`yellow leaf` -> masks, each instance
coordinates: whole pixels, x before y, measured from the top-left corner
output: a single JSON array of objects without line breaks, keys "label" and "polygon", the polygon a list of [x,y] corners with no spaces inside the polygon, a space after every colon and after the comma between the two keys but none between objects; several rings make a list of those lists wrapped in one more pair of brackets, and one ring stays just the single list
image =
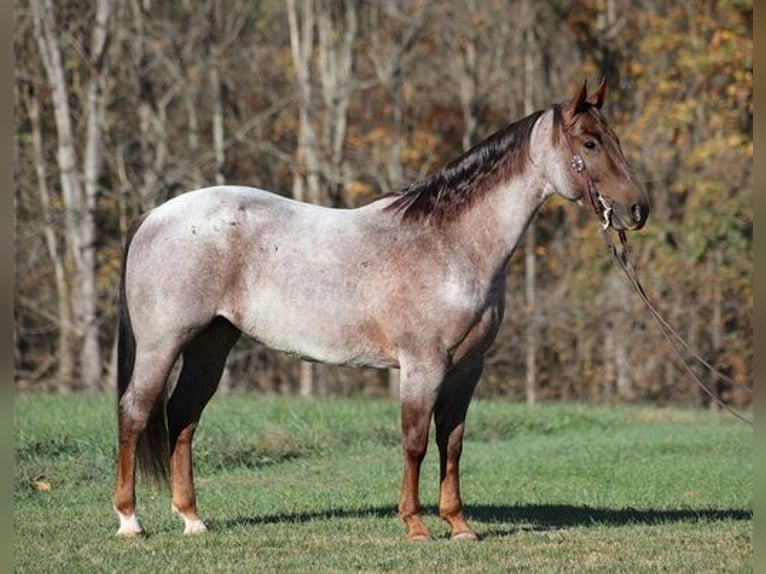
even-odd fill
[{"label": "yellow leaf", "polygon": [[34,478],[29,481],[30,486],[34,489],[38,491],[50,491],[52,488],[51,484],[46,480],[44,476],[39,476]]}]

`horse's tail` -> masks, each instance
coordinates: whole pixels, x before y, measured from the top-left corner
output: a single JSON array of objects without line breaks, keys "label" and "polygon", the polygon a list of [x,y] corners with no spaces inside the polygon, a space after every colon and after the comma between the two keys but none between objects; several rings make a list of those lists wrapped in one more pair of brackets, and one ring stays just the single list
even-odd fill
[{"label": "horse's tail", "polygon": [[[137,458],[143,475],[158,483],[167,481],[169,461],[169,441],[166,414],[167,390],[163,384],[163,391],[153,407],[145,428],[139,438],[137,446]],[[130,383],[135,365],[136,353],[136,343],[127,301],[125,281],[129,248],[133,237],[143,221],[143,217],[134,223],[128,231],[123,256],[118,298],[117,361],[117,406],[120,429],[123,423],[120,402]]]}]

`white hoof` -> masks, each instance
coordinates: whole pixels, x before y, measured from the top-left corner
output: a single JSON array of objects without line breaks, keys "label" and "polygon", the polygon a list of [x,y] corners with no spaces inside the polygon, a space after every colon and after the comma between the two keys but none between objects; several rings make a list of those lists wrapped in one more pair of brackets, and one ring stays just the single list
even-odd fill
[{"label": "white hoof", "polygon": [[124,515],[118,511],[117,512],[120,522],[120,526],[115,536],[122,537],[142,537],[145,533],[135,514],[128,515]]},{"label": "white hoof", "polygon": [[208,532],[208,530],[204,523],[200,519],[188,520],[184,519],[185,521],[184,535],[191,535],[202,534]]},{"label": "white hoof", "polygon": [[206,533],[208,530],[202,520],[197,517],[190,518],[181,513],[173,504],[172,510],[182,518],[184,522],[184,535],[190,535]]}]

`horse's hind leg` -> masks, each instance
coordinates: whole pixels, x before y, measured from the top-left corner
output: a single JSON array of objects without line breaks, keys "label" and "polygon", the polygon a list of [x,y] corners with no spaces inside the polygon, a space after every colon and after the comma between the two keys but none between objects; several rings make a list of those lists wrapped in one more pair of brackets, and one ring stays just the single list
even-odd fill
[{"label": "horse's hind leg", "polygon": [[[136,359],[130,383],[121,398],[119,405],[119,447],[116,483],[113,504],[120,521],[117,536],[139,536],[144,533],[136,514],[135,491],[135,479],[138,441],[142,434],[146,430],[151,417],[157,417],[157,408],[163,408],[160,397],[165,387],[167,377],[177,357],[177,348],[143,348],[139,345],[136,350]],[[164,435],[158,439],[165,440]]]},{"label": "horse's hind leg", "polygon": [[194,433],[204,408],[216,390],[229,352],[241,333],[225,319],[219,317],[187,344],[182,351],[183,364],[179,380],[168,404],[167,411],[171,454],[170,463],[173,510],[185,521],[184,534],[200,533],[207,530],[197,511],[193,477],[191,444]]},{"label": "horse's hind leg", "polygon": [[478,537],[467,523],[464,516],[459,483],[459,462],[462,451],[465,418],[472,395],[483,369],[483,360],[459,368],[448,374],[437,400],[434,411],[436,438],[440,456],[440,481],[439,514],[451,526],[451,539],[474,540]]}]

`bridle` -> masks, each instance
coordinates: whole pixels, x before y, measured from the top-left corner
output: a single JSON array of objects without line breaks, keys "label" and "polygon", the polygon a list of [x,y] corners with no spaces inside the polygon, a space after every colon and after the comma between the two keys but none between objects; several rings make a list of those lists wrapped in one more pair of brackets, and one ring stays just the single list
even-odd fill
[{"label": "bridle", "polygon": [[713,391],[701,381],[692,368],[694,362],[702,366],[719,380],[723,381],[731,386],[744,389],[752,395],[752,389],[728,377],[713,367],[695,351],[688,344],[664,318],[649,298],[640,281],[630,255],[631,250],[624,230],[617,230],[620,246],[615,245],[608,230],[612,225],[612,217],[613,209],[599,191],[593,180],[581,155],[577,153],[567,127],[562,125],[562,131],[571,156],[570,165],[584,182],[584,188],[577,202],[582,203],[583,195],[587,195],[592,207],[602,223],[600,233],[607,245],[613,258],[624,273],[669,342],[692,379],[710,399],[740,420],[750,425],[754,422],[727,404]]},{"label": "bridle", "polygon": [[612,224],[612,218],[613,208],[600,193],[588,171],[581,155],[576,152],[568,127],[562,125],[562,131],[571,155],[570,165],[575,171],[583,179],[585,187],[577,201],[582,202],[583,196],[587,194],[590,203],[597,215],[602,221],[602,231],[608,229]]}]

